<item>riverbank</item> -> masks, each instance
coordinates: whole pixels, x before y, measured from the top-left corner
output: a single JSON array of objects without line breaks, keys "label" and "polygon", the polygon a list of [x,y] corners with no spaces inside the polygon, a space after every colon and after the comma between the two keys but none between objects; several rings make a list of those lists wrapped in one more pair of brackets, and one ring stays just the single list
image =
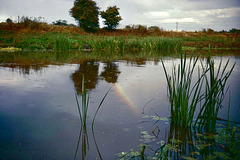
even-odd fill
[{"label": "riverbank", "polygon": [[0,45],[1,51],[9,51],[9,48],[14,48],[18,50],[24,50],[28,51],[39,50],[86,50],[146,50],[189,50],[208,49],[209,45],[215,49],[240,49],[240,33],[227,33],[225,32],[221,33],[212,31],[190,32],[186,32],[184,31],[180,32],[157,30],[150,30],[143,27],[124,29],[120,29],[109,31],[100,28],[96,33],[88,33],[77,27],[69,26],[60,26],[50,25],[43,23],[38,23],[34,25],[25,26],[22,24],[12,24],[0,23]]}]

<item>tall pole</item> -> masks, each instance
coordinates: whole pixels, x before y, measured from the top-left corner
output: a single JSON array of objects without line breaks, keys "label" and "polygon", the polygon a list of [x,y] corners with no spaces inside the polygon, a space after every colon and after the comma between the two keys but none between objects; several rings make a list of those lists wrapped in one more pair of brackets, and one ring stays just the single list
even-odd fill
[{"label": "tall pole", "polygon": [[178,22],[176,22],[176,31],[178,31]]}]

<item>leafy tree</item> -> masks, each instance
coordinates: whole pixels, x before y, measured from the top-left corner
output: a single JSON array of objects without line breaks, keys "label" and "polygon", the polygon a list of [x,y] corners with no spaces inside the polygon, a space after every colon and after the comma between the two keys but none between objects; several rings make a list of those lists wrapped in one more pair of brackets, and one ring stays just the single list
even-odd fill
[{"label": "leafy tree", "polygon": [[67,21],[66,20],[62,20],[60,19],[52,23],[55,25],[59,25],[68,26]]},{"label": "leafy tree", "polygon": [[231,33],[240,33],[240,29],[232,28],[232,29],[228,31]]},{"label": "leafy tree", "polygon": [[80,27],[86,30],[90,30],[95,29],[99,27],[99,19],[98,17],[99,13],[99,9],[97,6],[95,1],[91,0],[75,0],[74,2],[74,6],[70,9],[70,13],[73,18],[77,21]]},{"label": "leafy tree", "polygon": [[104,24],[108,26],[107,27],[108,29],[112,29],[116,28],[119,24],[119,23],[122,19],[122,18],[119,14],[119,8],[118,8],[115,6],[110,7],[112,6],[108,7],[106,11],[101,11],[100,14],[103,19],[105,19]]},{"label": "leafy tree", "polygon": [[13,21],[9,18],[6,19],[6,23],[10,24],[8,23],[13,23]]}]

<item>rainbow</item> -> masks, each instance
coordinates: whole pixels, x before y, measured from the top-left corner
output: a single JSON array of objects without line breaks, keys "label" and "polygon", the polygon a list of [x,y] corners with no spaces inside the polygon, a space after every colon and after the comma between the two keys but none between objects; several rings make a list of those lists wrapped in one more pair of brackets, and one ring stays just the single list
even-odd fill
[{"label": "rainbow", "polygon": [[129,107],[131,110],[132,111],[135,113],[137,113],[137,109],[136,106],[133,101],[132,101],[124,90],[122,86],[120,84],[116,83],[115,82],[114,87],[116,90],[116,91],[118,94],[124,101]]}]

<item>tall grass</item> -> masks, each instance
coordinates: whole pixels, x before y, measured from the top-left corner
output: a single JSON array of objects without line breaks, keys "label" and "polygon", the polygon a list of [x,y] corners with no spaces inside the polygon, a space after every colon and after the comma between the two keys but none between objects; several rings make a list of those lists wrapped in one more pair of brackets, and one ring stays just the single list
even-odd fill
[{"label": "tall grass", "polygon": [[86,46],[92,50],[96,50],[127,51],[131,51],[133,50],[138,51],[142,50],[149,51],[169,51],[173,52],[181,51],[182,47],[182,43],[179,39],[175,38],[171,38],[151,37],[125,37],[103,36],[81,36],[79,37],[60,37],[56,38],[54,45],[55,50],[77,50],[75,49],[82,50],[87,49]]},{"label": "tall grass", "polygon": [[192,124],[193,118],[197,105],[201,98],[201,88],[203,83],[202,79],[204,78],[201,76],[199,76],[199,80],[195,83],[193,87],[192,86],[192,79],[193,73],[199,57],[194,58],[192,55],[188,63],[187,61],[185,53],[184,58],[181,52],[181,61],[177,68],[174,64],[173,68],[171,77],[167,72],[166,68],[163,62],[164,61],[161,61],[163,66],[164,72],[167,80],[169,101],[171,106],[171,122],[179,126],[186,128]]},{"label": "tall grass", "polygon": [[[186,57],[186,53],[183,58],[182,52],[180,62],[177,68],[174,64],[171,77],[167,72],[166,68],[162,60],[163,67],[164,71],[167,81],[168,89],[168,95],[171,108],[171,122],[176,125],[182,127],[187,128],[192,124],[196,108],[199,106],[200,107],[200,111],[194,124],[195,128],[198,123],[198,129],[203,131],[204,130],[208,132],[215,132],[217,118],[219,110],[222,106],[223,101],[227,91],[226,86],[227,81],[231,74],[234,68],[235,64],[227,71],[229,59],[222,69],[222,60],[220,63],[216,72],[215,69],[214,60],[212,60],[209,54],[205,67],[201,61],[202,72],[198,67],[198,78],[196,82],[192,84],[192,80],[194,69],[196,66],[199,57],[193,58],[192,55],[188,63]],[[204,91],[203,84],[206,86]]]},{"label": "tall grass", "polygon": [[73,49],[73,44],[70,39],[65,37],[60,36],[56,38],[54,44],[54,49],[58,51],[68,51]]},{"label": "tall grass", "polygon": [[229,71],[227,71],[228,63],[229,65],[229,59],[223,67],[221,71],[222,65],[222,60],[216,70],[215,69],[215,64],[213,60],[211,60],[210,55],[207,60],[206,66],[205,67],[202,63],[202,67],[204,72],[209,69],[208,73],[204,74],[204,78],[206,85],[205,89],[205,93],[203,101],[203,105],[202,105],[199,113],[196,120],[195,125],[195,127],[198,122],[200,124],[199,127],[200,130],[204,129],[209,132],[215,132],[216,127],[216,123],[219,110],[219,109],[223,107],[222,104],[229,87],[226,88],[226,84],[235,66],[235,64],[231,67]]}]

